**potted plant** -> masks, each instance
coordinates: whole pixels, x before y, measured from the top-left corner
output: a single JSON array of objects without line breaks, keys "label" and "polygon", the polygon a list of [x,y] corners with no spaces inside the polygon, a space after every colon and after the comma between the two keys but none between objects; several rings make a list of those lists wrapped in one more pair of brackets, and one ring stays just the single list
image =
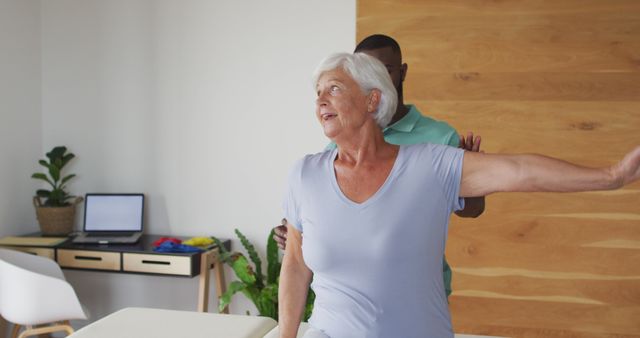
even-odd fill
[{"label": "potted plant", "polygon": [[73,153],[67,152],[67,148],[63,146],[57,146],[45,155],[49,161],[41,159],[38,163],[47,169],[49,175],[39,172],[32,174],[32,178],[47,182],[51,186],[51,190],[43,189],[38,189],[33,199],[38,221],[43,235],[67,235],[72,232],[74,223],[76,205],[82,202],[82,197],[76,197],[69,194],[66,190],[66,183],[76,175],[74,174],[62,176],[62,169],[68,162],[76,156]]},{"label": "potted plant", "polygon": [[[260,316],[265,316],[278,320],[278,289],[281,264],[277,244],[273,238],[273,229],[270,233],[267,242],[267,275],[262,274],[262,262],[254,247],[249,241],[239,230],[234,230],[248,254],[253,267],[245,255],[239,252],[229,253],[217,238],[212,237],[220,250],[219,257],[222,262],[230,266],[239,280],[231,282],[228,289],[221,297],[219,303],[219,312],[228,306],[231,301],[232,296],[238,292],[242,292],[257,308]],[[315,295],[311,289],[309,289],[304,316],[304,321],[308,320],[312,312]]]}]

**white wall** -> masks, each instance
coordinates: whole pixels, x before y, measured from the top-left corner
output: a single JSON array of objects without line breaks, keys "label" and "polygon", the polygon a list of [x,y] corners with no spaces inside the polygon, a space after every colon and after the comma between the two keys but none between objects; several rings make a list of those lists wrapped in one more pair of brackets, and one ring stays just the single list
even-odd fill
[{"label": "white wall", "polygon": [[[37,231],[35,212],[31,200],[38,185],[29,175],[38,169],[37,160],[41,155],[42,134],[40,76],[40,3],[36,0],[0,0],[0,182],[0,237],[22,233]],[[6,323],[0,317],[0,337],[7,333]]]},{"label": "white wall", "polygon": [[[69,168],[79,176],[71,185],[72,193],[98,192],[145,192],[148,196],[147,233],[174,235],[215,235],[231,239],[235,227],[241,229],[263,252],[268,231],[281,219],[280,204],[287,172],[293,161],[306,153],[320,151],[327,141],[314,119],[314,95],[309,76],[318,62],[331,52],[352,50],[355,43],[355,1],[334,0],[319,2],[305,2],[293,0],[263,1],[256,0],[236,1],[186,0],[179,1],[129,0],[59,0],[42,2],[42,144],[45,150],[59,144],[66,144],[77,156]],[[95,319],[125,306],[149,306],[193,310],[196,305],[197,280],[69,271],[67,275]],[[238,295],[230,310],[239,314],[253,308]],[[25,173],[24,167],[5,173],[12,176]],[[226,269],[227,279],[233,279],[233,273]],[[39,92],[29,91],[37,99]],[[32,160],[34,153],[24,155]]]},{"label": "white wall", "polygon": [[40,6],[39,1],[0,0],[0,174],[0,236],[10,235],[22,232],[32,232],[38,230],[31,198],[39,185],[29,176],[38,169],[37,159],[44,156],[41,149],[42,135],[40,77]]}]

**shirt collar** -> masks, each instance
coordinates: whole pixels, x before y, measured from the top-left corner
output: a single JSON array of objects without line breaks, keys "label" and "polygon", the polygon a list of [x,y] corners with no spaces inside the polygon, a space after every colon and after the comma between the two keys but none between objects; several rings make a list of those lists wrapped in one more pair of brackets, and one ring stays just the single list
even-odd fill
[{"label": "shirt collar", "polygon": [[402,118],[391,125],[385,128],[384,131],[391,129],[401,132],[409,132],[413,129],[420,117],[420,113],[417,110],[414,105],[407,105],[409,109],[408,113]]}]

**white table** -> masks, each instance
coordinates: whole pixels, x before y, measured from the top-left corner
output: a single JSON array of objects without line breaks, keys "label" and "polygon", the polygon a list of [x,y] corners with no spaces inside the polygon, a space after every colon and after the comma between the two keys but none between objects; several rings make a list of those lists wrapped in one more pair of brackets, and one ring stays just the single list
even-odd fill
[{"label": "white table", "polygon": [[[254,316],[222,314],[143,308],[126,308],[107,316],[79,330],[70,336],[70,338],[111,338],[115,337],[122,338],[178,338],[185,337],[194,338],[278,338],[277,322],[271,318]],[[456,334],[454,338],[499,338],[496,337]],[[308,324],[302,323],[298,334],[300,338],[308,328]]]},{"label": "white table", "polygon": [[90,324],[77,331],[69,337],[78,338],[174,338],[247,338],[262,337],[276,326],[277,322],[270,318],[244,315],[235,315],[143,308],[125,308]]}]

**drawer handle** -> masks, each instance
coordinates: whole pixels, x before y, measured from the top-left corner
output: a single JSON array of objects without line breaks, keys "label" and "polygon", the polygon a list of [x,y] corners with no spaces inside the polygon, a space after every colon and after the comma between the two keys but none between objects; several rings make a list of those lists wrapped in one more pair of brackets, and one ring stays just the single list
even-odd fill
[{"label": "drawer handle", "polygon": [[171,263],[172,262],[162,261],[146,260],[142,260],[142,263],[147,264],[165,265],[170,265]]},{"label": "drawer handle", "polygon": [[102,261],[102,257],[98,257],[84,256],[77,256],[77,255],[73,257],[77,260],[83,260],[98,261]]}]

